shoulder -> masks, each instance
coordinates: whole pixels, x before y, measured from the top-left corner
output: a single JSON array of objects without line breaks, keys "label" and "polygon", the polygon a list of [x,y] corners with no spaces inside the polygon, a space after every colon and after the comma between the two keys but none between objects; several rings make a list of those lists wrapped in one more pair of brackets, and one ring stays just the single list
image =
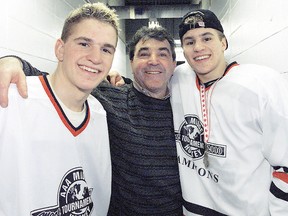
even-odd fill
[{"label": "shoulder", "polygon": [[96,97],[99,95],[108,96],[116,93],[117,94],[127,94],[128,89],[132,86],[132,82],[131,84],[126,84],[120,87],[116,87],[104,81],[103,81],[95,88],[91,94]]},{"label": "shoulder", "polygon": [[[27,88],[28,94],[28,98],[29,98],[33,97],[41,92],[41,88],[43,90],[41,83],[38,76],[28,76],[30,77],[26,77]],[[17,97],[21,98],[17,89],[17,88],[16,84],[11,84],[9,88],[9,98],[12,97]]]},{"label": "shoulder", "polygon": [[89,105],[90,111],[93,113],[105,114],[106,116],[106,112],[102,105],[99,101],[99,100],[95,98],[95,97],[90,94],[87,99],[87,101]]},{"label": "shoulder", "polygon": [[279,80],[283,80],[283,75],[278,71],[272,68],[268,67],[264,65],[252,64],[240,64],[238,65],[233,67],[229,70],[227,78],[229,77],[230,80],[234,80],[236,82],[253,82],[254,84],[263,82],[261,83],[274,82],[272,81],[278,82]]},{"label": "shoulder", "polygon": [[[28,76],[26,79],[27,83],[28,93],[28,99],[33,99],[31,98],[40,99],[45,99],[47,98],[47,94],[46,93],[45,88],[47,88],[47,85],[41,82],[40,79],[40,78],[44,76]],[[43,78],[42,80],[44,80]]]},{"label": "shoulder", "polygon": [[239,84],[264,93],[265,92],[272,92],[283,91],[287,92],[288,87],[287,82],[287,81],[282,74],[278,71],[272,68],[263,65],[251,64],[241,64],[231,69],[231,74],[229,71],[226,81],[230,80],[231,82]]},{"label": "shoulder", "polygon": [[182,64],[177,66],[175,69],[174,74],[179,74],[177,73],[182,74],[189,74],[193,73],[194,75],[194,72],[190,65],[186,62]]},{"label": "shoulder", "polygon": [[96,89],[95,88],[91,94],[102,102],[107,100],[110,101],[117,101],[122,99],[126,99],[129,94],[129,93],[131,90],[132,84],[126,84],[126,85],[119,87],[117,87],[109,85],[99,85]]},{"label": "shoulder", "polygon": [[187,62],[176,67],[175,71],[174,72],[172,78],[171,76],[171,81],[170,83],[172,86],[176,84],[185,83],[189,83],[194,81],[192,80],[195,80],[196,75],[192,68],[191,67]]},{"label": "shoulder", "polygon": [[[280,74],[281,76],[280,72],[275,70],[275,69],[268,67],[264,65],[252,64],[240,64],[236,67],[232,67],[234,68],[232,70],[241,72],[251,76],[264,76],[262,75],[270,76],[274,76],[278,77]],[[265,76],[264,77],[265,79]]]},{"label": "shoulder", "polygon": [[[8,94],[9,102],[8,110],[10,111],[14,111],[15,112],[17,110],[24,115],[24,113],[28,113],[30,109],[31,110],[35,109],[39,110],[41,105],[45,104],[45,108],[49,100],[44,90],[38,77],[27,77],[26,82],[27,80],[28,98],[22,98],[19,93],[16,84],[12,84],[10,85]],[[38,102],[41,101],[41,103]]]}]

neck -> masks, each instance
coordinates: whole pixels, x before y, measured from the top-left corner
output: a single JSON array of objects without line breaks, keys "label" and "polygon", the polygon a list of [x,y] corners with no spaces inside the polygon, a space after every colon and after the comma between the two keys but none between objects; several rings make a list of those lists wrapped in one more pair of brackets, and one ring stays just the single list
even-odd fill
[{"label": "neck", "polygon": [[83,96],[83,94],[80,95],[74,92],[73,89],[69,88],[69,85],[66,85],[65,79],[61,79],[57,72],[54,72],[54,73],[48,76],[48,79],[53,91],[65,106],[72,111],[76,112],[80,112],[84,109],[84,104],[88,96],[88,95]]},{"label": "neck", "polygon": [[203,83],[207,83],[211,81],[216,80],[224,76],[227,66],[227,63],[224,61],[218,65],[215,69],[205,74],[197,74],[198,77],[202,84]]},{"label": "neck", "polygon": [[150,91],[145,88],[144,88],[137,83],[138,82],[134,80],[133,82],[133,86],[140,92],[148,96],[153,98],[160,99],[164,100],[170,96],[169,90],[168,87],[166,88],[165,92],[163,91],[155,93]]},{"label": "neck", "polygon": [[235,60],[234,62],[233,62],[228,65],[226,65],[226,67],[224,71],[221,76],[219,76],[216,78],[215,79],[204,82],[202,79],[201,81],[198,75],[196,76],[198,77],[197,81],[199,85],[204,84],[205,88],[206,88],[212,85],[219,80],[226,75],[229,70],[233,67],[239,65]]}]

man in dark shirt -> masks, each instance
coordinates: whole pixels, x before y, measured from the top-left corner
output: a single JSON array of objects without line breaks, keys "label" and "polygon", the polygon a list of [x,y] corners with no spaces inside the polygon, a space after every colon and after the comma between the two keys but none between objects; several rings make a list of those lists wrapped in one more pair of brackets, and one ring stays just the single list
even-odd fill
[{"label": "man in dark shirt", "polygon": [[[103,104],[107,114],[112,164],[112,191],[109,214],[117,216],[121,215],[130,216],[135,215],[164,216],[182,216],[182,202],[174,134],[171,107],[169,97],[168,83],[176,65],[175,45],[173,39],[164,28],[152,28],[142,27],[135,34],[129,47],[129,54],[134,78],[134,82],[122,87],[116,87],[103,83],[91,93]],[[28,62],[21,60],[26,75],[38,75],[42,73],[31,66]],[[0,62],[0,81],[9,72],[5,69],[8,63],[2,63]],[[10,65],[10,72],[14,70]],[[1,94],[0,99],[4,100]]]}]

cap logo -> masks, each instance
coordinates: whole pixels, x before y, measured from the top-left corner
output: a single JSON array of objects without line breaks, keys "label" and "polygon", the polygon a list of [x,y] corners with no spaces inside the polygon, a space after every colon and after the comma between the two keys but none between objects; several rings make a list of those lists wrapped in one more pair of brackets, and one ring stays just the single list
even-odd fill
[{"label": "cap logo", "polygon": [[205,27],[205,23],[203,22],[198,22],[198,25],[201,27]]},{"label": "cap logo", "polygon": [[187,25],[193,26],[194,29],[198,23],[199,28],[200,27],[205,27],[205,23],[203,19],[203,17],[202,17],[200,12],[196,12],[198,13],[194,13],[186,18],[184,21],[184,24]]}]

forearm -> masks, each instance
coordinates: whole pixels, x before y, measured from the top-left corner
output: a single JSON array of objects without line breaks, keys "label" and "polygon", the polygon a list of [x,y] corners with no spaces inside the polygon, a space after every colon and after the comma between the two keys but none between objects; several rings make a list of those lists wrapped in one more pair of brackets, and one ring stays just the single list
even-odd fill
[{"label": "forearm", "polygon": [[34,67],[27,61],[17,56],[13,55],[7,55],[9,56],[5,56],[1,58],[14,58],[16,61],[16,58],[18,63],[19,61],[19,64],[22,64],[22,68],[26,76],[37,76],[45,74],[48,74],[45,72],[43,72]]}]

